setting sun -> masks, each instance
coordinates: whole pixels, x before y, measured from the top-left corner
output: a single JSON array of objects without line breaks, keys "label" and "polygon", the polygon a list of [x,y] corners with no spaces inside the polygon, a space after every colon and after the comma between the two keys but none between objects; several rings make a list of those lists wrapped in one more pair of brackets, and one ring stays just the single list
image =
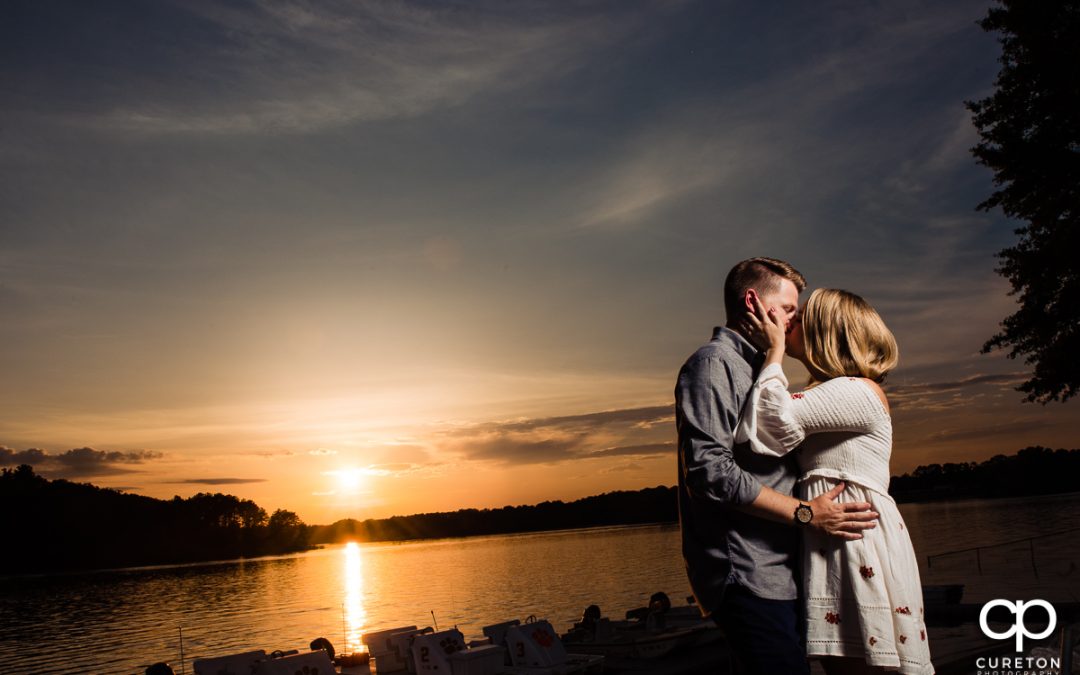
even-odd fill
[{"label": "setting sun", "polygon": [[367,487],[368,481],[368,474],[364,470],[355,468],[345,468],[330,472],[336,479],[337,490],[341,493],[346,494],[355,494],[361,492]]}]

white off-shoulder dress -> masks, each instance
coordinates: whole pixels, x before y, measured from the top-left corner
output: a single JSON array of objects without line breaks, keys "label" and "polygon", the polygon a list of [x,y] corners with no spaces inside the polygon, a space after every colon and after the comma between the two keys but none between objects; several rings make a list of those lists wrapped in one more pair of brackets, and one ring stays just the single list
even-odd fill
[{"label": "white off-shoulder dress", "polygon": [[864,531],[861,540],[848,541],[808,528],[804,531],[802,556],[808,656],[862,657],[871,665],[918,675],[934,673],[927,640],[921,584],[916,558],[903,518],[887,490],[890,478],[889,463],[892,444],[891,417],[869,383],[856,378],[835,378],[800,393],[790,394],[786,377],[778,363],[763,368],[746,404],[735,436],[738,443],[747,441],[758,454],[781,456],[797,448],[801,476],[796,486],[796,497],[810,501],[843,481],[847,484],[839,502],[869,502],[880,516],[876,528]]}]

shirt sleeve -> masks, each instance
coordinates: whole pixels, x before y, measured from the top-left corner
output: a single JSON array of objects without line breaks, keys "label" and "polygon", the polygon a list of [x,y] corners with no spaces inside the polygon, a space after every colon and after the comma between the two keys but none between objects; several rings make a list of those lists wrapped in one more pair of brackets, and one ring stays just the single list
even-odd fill
[{"label": "shirt sleeve", "polygon": [[867,433],[884,412],[875,392],[855,378],[835,378],[803,392],[792,394],[787,393],[787,380],[779,364],[771,364],[762,370],[750,393],[745,412],[737,430],[736,437],[737,442],[749,441],[752,451],[761,454],[781,456],[797,447],[809,434],[830,432],[844,432]]},{"label": "shirt sleeve", "polygon": [[696,497],[726,504],[748,504],[754,502],[761,490],[761,484],[757,479],[737,465],[733,455],[734,436],[740,405],[729,366],[721,358],[709,357],[685,365],[679,376],[675,391],[681,472],[688,491]]}]

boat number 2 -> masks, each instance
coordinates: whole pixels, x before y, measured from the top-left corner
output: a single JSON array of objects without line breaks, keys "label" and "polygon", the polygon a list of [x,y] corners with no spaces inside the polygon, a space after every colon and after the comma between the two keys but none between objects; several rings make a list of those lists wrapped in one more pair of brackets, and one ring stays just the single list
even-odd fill
[{"label": "boat number 2", "polygon": [[420,648],[421,658],[422,663],[428,663],[430,659],[429,658],[429,648],[425,646]]}]

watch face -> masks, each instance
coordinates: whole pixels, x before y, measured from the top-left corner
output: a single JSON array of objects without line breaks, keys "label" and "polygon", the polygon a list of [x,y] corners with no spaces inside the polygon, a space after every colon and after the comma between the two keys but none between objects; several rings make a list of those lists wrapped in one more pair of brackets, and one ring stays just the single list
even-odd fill
[{"label": "watch face", "polygon": [[797,521],[804,524],[809,523],[812,519],[813,513],[810,507],[804,504],[799,506],[798,506],[795,512],[795,516]]}]

